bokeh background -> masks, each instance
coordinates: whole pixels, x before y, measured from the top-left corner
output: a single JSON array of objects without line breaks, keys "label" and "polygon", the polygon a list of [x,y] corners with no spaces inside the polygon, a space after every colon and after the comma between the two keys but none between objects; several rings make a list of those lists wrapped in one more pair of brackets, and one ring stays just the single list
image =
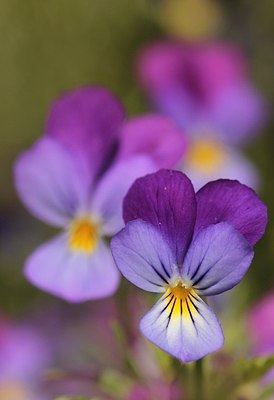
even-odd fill
[{"label": "bokeh background", "polygon": [[[0,158],[1,162],[0,175],[0,251],[1,255],[0,278],[0,313],[15,321],[21,321],[32,316],[38,325],[45,324],[54,327],[48,336],[54,341],[54,329],[64,329],[64,319],[60,323],[59,313],[66,316],[67,324],[81,314],[92,315],[101,302],[96,302],[97,305],[71,306],[32,287],[25,279],[22,274],[24,260],[36,246],[52,235],[52,230],[29,215],[18,199],[13,186],[12,171],[13,163],[19,152],[28,147],[41,135],[48,108],[53,100],[63,92],[87,84],[104,85],[114,91],[121,99],[130,115],[134,115],[149,109],[134,77],[134,60],[139,49],[146,43],[158,38],[173,36],[193,41],[208,40],[212,38],[228,39],[242,46],[249,60],[252,80],[266,98],[270,108],[274,99],[273,59],[274,31],[274,12],[273,1],[227,0],[218,1],[200,0],[114,0],[46,0],[0,0],[0,37],[1,45],[0,86],[1,105],[0,109],[1,133]],[[269,223],[266,235],[256,247],[256,255],[251,270],[237,292],[237,305],[240,312],[274,287],[274,146],[273,123],[270,118],[266,129],[248,147],[247,152],[258,168],[262,176],[261,197],[269,207]]]}]

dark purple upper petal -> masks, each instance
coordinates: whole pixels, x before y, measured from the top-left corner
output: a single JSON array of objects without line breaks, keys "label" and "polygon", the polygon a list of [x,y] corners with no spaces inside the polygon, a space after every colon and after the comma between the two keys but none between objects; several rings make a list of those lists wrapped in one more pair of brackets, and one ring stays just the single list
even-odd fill
[{"label": "dark purple upper petal", "polygon": [[119,132],[119,128],[124,118],[124,111],[119,101],[107,89],[96,87],[85,87],[67,93],[56,101],[53,105],[50,111],[46,127],[46,134],[60,141],[82,161],[88,164],[92,178],[98,176],[110,161],[114,154],[117,143]]},{"label": "dark purple upper petal", "polygon": [[262,236],[265,230],[267,222],[267,209],[265,205],[259,198],[253,190],[237,181],[231,180],[221,180],[210,182],[200,189],[197,194],[197,218],[195,228],[195,235],[202,229],[212,224],[216,224],[220,222],[229,222],[246,238],[251,245],[254,245]]},{"label": "dark purple upper petal", "polygon": [[176,126],[173,122],[163,116],[150,114],[144,116],[133,118],[123,124],[121,131],[120,148],[119,157],[125,158],[126,157],[138,154],[142,154],[150,156],[159,168],[172,168],[181,160],[184,154],[186,146],[186,138],[183,131]]},{"label": "dark purple upper petal", "polygon": [[189,92],[190,96],[203,103],[208,101],[222,90],[244,79],[246,72],[246,67],[243,55],[238,48],[227,43],[207,43],[192,45],[177,41],[161,41],[150,45],[143,49],[137,60],[137,73],[141,84],[148,94],[153,96],[171,89],[176,90],[180,89]]},{"label": "dark purple upper petal", "polygon": [[196,216],[196,200],[194,190],[191,182],[182,172],[167,170],[161,170],[153,174],[137,179],[130,189],[124,200],[123,209],[123,214],[125,222],[139,218],[152,224],[158,228],[164,235],[176,253],[178,263],[181,263],[192,237]]}]

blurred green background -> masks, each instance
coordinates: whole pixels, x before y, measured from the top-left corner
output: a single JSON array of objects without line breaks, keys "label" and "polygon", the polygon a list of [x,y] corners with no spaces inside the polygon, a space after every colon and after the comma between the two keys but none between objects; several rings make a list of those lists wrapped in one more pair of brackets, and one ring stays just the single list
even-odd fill
[{"label": "blurred green background", "polygon": [[[120,96],[130,115],[146,111],[146,103],[135,82],[133,65],[136,52],[146,42],[172,34],[191,40],[206,40],[212,38],[221,38],[235,41],[242,45],[250,61],[252,79],[272,105],[274,96],[273,64],[274,14],[273,0],[254,1],[250,0],[226,0],[215,2],[207,0],[177,0],[173,10],[164,0],[46,0],[0,0],[0,35],[2,60],[0,66],[1,105],[0,109],[1,135],[0,157],[1,161],[0,176],[1,185],[0,200],[0,247],[1,257],[0,280],[0,310],[15,315],[24,314],[32,305],[34,300],[43,303],[58,301],[32,287],[22,276],[23,261],[33,249],[53,234],[50,230],[26,212],[14,192],[12,180],[12,165],[18,153],[30,145],[43,131],[43,126],[47,111],[53,99],[64,91],[86,84],[106,85]],[[273,177],[274,163],[274,136],[270,122],[265,132],[252,143],[248,152],[260,170],[262,177],[262,190],[260,194],[269,206],[269,224],[267,234],[257,247],[255,261],[244,283],[244,301],[252,301],[274,286],[274,181]]]}]

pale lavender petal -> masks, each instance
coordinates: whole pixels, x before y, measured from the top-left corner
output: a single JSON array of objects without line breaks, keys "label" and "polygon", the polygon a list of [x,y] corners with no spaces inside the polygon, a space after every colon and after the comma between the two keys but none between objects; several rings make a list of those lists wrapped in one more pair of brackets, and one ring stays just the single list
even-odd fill
[{"label": "pale lavender petal", "polygon": [[97,177],[104,169],[110,161],[113,156],[118,144],[119,127],[124,118],[124,111],[118,99],[110,92],[106,89],[99,87],[85,87],[69,92],[57,100],[53,105],[48,117],[46,129],[46,134],[57,139],[62,143],[81,161],[88,165],[91,177]]},{"label": "pale lavender petal", "polygon": [[40,246],[28,259],[25,266],[25,275],[31,283],[43,290],[71,302],[81,302],[93,299],[97,299],[109,296],[113,294],[117,288],[119,283],[119,273],[112,258],[110,251],[104,242],[100,241],[92,254],[76,251],[72,251],[69,247],[67,234],[63,234]]},{"label": "pale lavender petal", "polygon": [[220,159],[213,168],[203,168],[199,161],[196,165],[192,162],[189,162],[187,158],[182,164],[180,168],[191,180],[196,191],[198,190],[208,182],[223,178],[224,179],[234,179],[256,190],[260,187],[260,177],[255,165],[245,157],[245,155],[230,147],[222,145],[222,151],[224,152]]},{"label": "pale lavender petal", "polygon": [[138,154],[145,154],[151,157],[155,162],[159,168],[172,168],[181,160],[184,154],[186,146],[186,138],[184,132],[177,127],[168,119],[162,116],[154,114],[133,118],[123,124],[121,131],[121,140],[119,157],[123,158]]},{"label": "pale lavender petal", "polygon": [[224,340],[222,330],[218,320],[210,308],[196,294],[188,295],[187,301],[181,302],[179,298],[174,297],[170,300],[165,294],[148,313],[144,316],[140,322],[140,329],[146,338],[162,349],[183,362],[187,362],[194,361],[220,349],[223,345]]},{"label": "pale lavender petal", "polygon": [[223,91],[215,98],[213,103],[211,104],[209,112],[212,120],[212,129],[219,133],[219,138],[224,140],[225,142],[233,144],[249,143],[250,139],[257,134],[259,134],[267,119],[268,110],[265,102],[260,94],[249,84],[244,82],[238,84]]},{"label": "pale lavender petal", "polygon": [[124,200],[123,215],[126,222],[139,218],[152,224],[160,230],[170,245],[174,250],[178,264],[182,262],[184,255],[191,240],[196,217],[196,200],[194,191],[191,181],[182,173],[177,171],[165,170],[160,170],[158,172],[136,180],[130,189]]},{"label": "pale lavender petal", "polygon": [[113,256],[117,266],[126,279],[142,289],[153,292],[163,292],[173,274],[176,263],[176,259],[174,254],[159,230],[152,225],[141,220],[137,220],[127,223],[125,228],[114,237],[111,242],[111,248]]},{"label": "pale lavender petal", "polygon": [[84,205],[87,200],[88,180],[84,172],[78,164],[74,163],[73,159],[66,149],[54,140],[47,138],[42,138],[32,148],[24,152],[18,159],[15,164],[14,175],[15,173],[15,186],[20,197],[27,209],[35,216],[45,222],[55,226],[64,226],[76,212]]},{"label": "pale lavender petal", "polygon": [[157,170],[157,167],[150,157],[140,155],[138,156],[134,156],[124,160],[122,160],[113,165],[101,179],[96,189],[92,200],[91,209],[92,213],[97,215],[101,221],[102,227],[102,233],[106,235],[112,235],[120,230],[124,225],[122,215],[122,205],[123,199],[130,187],[137,178]]},{"label": "pale lavender petal", "polygon": [[254,254],[252,246],[249,243],[233,226],[225,222],[210,226],[200,231],[192,243],[185,258],[182,270],[182,278],[196,291],[203,296],[208,296],[220,294],[236,286],[241,280],[247,271],[251,263]]},{"label": "pale lavender petal", "polygon": [[265,205],[259,198],[253,190],[242,184],[236,181],[228,180],[227,179],[210,182],[199,190],[197,194],[197,217],[195,229],[195,234],[207,226],[224,221],[231,223],[253,246],[261,238],[265,230],[267,222],[267,209]]}]

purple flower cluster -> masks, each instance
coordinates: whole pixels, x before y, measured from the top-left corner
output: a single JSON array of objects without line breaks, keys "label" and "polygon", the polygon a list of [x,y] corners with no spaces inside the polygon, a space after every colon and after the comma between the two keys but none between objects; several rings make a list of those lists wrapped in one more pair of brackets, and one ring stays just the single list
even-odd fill
[{"label": "purple flower cluster", "polygon": [[[203,298],[223,293],[239,283],[249,268],[253,257],[253,246],[263,235],[267,220],[266,208],[253,190],[237,181],[225,179],[209,182],[196,193],[193,185],[184,173],[168,169],[178,166],[184,158],[187,142],[182,126],[193,140],[184,165],[185,171],[189,160],[200,162],[211,170],[212,162],[216,167],[225,153],[225,160],[229,153],[216,147],[217,141],[241,142],[261,123],[262,107],[259,97],[245,81],[241,57],[234,48],[224,49],[220,46],[186,49],[177,43],[157,45],[141,58],[142,81],[151,94],[156,107],[175,120],[177,125],[166,116],[151,114],[127,119],[120,103],[107,89],[96,87],[86,87],[66,94],[55,102],[49,113],[44,134],[32,147],[21,154],[15,164],[15,185],[20,198],[31,213],[45,223],[61,229],[61,233],[37,249],[26,261],[25,275],[35,286],[71,302],[79,302],[111,296],[117,288],[120,280],[119,270],[127,279],[143,290],[162,294],[156,305],[141,319],[140,329],[148,339],[183,362],[196,360],[219,349],[223,344],[223,333],[218,319]],[[202,128],[211,134],[198,139]],[[232,156],[229,163],[239,172],[237,164]],[[195,176],[193,172],[195,186],[201,186]]]}]

